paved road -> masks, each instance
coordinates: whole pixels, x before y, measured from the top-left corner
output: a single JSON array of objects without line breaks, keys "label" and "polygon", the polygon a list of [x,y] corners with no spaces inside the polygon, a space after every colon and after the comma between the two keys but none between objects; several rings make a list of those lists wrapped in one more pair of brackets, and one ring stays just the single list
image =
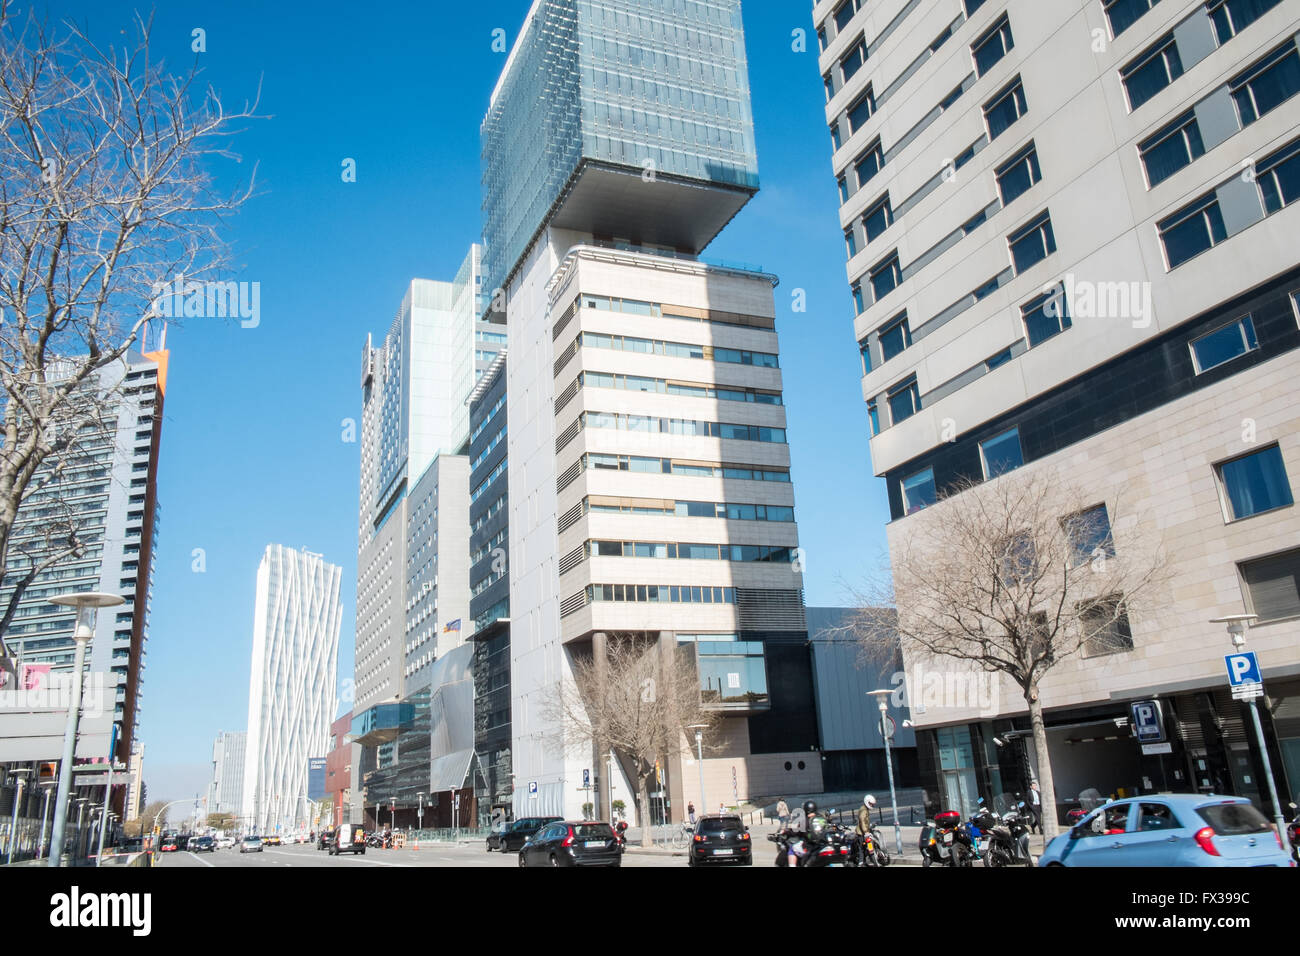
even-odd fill
[{"label": "paved road", "polygon": [[[517,867],[517,854],[487,853],[482,843],[468,844],[425,846],[420,849],[388,850],[368,849],[364,855],[345,854],[334,857],[309,845],[293,845],[264,848],[262,852],[240,854],[237,848],[220,850],[210,853],[194,854],[184,851],[159,854],[154,865],[164,867],[351,867],[356,868],[429,867],[434,866]],[[625,854],[623,865],[634,867],[686,867],[686,857],[646,853],[630,850]],[[756,865],[770,864],[769,854],[763,851],[756,859]]]}]

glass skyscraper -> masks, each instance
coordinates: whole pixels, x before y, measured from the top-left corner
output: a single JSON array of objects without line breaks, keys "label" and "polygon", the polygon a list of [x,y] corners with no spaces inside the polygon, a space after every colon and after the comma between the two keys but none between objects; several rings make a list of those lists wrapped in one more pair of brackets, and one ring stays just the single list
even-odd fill
[{"label": "glass skyscraper", "polygon": [[[647,240],[697,253],[718,230],[704,236],[699,226],[663,207],[661,192],[696,183],[729,187],[739,195],[696,197],[709,204],[723,199],[724,224],[759,187],[740,0],[536,0],[504,71],[482,126],[482,155],[486,290],[500,289],[552,210],[559,213],[555,224],[566,227],[564,211],[554,210],[562,197],[570,215],[580,216],[597,206],[604,208],[611,224],[625,222],[627,212],[652,201],[661,213],[646,218]],[[599,214],[587,227],[602,232]]]}]

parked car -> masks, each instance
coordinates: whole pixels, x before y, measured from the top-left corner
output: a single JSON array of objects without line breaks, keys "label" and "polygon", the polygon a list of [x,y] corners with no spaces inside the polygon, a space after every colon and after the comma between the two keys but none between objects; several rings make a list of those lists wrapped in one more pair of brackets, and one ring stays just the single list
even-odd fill
[{"label": "parked car", "polygon": [[317,842],[317,850],[328,850],[332,844],[334,837],[334,829],[322,829],[318,835]]},{"label": "parked car", "polygon": [[732,863],[742,865],[752,865],[752,853],[751,838],[747,828],[738,815],[708,814],[698,818],[688,855],[688,866],[697,866],[718,863]]},{"label": "parked car", "polygon": [[261,838],[255,835],[247,835],[240,841],[240,853],[251,852],[263,852],[263,843]]},{"label": "parked car", "polygon": [[191,852],[195,853],[202,852],[215,852],[216,848],[216,840],[210,836],[201,836],[191,838],[187,845],[187,849]]},{"label": "parked car", "polygon": [[1070,830],[1050,841],[1039,859],[1039,866],[1105,867],[1110,866],[1207,867],[1244,866],[1294,866],[1273,826],[1248,799],[1204,794],[1156,794],[1114,801],[1094,810]]},{"label": "parked car", "polygon": [[333,833],[333,839],[329,849],[329,855],[337,855],[344,852],[359,853],[364,855],[366,851],[366,835],[363,828],[346,823],[339,826]]},{"label": "parked car", "polygon": [[562,817],[552,816],[548,817],[532,817],[519,819],[508,824],[501,830],[495,830],[487,837],[487,848],[490,853],[495,848],[505,852],[513,852],[521,849],[528,839],[538,832],[547,824],[564,821]]},{"label": "parked car", "polygon": [[588,821],[560,822],[549,823],[524,843],[519,853],[520,867],[541,866],[593,866],[620,867],[624,848],[622,843],[608,823]]}]

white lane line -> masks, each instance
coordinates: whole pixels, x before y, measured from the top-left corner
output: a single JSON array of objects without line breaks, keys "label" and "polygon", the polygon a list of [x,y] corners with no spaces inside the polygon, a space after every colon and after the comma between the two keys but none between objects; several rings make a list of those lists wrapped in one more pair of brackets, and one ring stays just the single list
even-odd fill
[{"label": "white lane line", "polygon": [[202,859],[192,852],[187,851],[188,855],[197,861],[209,867],[214,867],[214,864],[208,861]]}]

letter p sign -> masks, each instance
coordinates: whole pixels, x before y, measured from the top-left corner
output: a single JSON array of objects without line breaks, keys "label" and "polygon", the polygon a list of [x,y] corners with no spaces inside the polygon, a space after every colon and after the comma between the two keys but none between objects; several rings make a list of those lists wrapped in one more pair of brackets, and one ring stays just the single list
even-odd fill
[{"label": "letter p sign", "polygon": [[1253,652],[1245,652],[1226,656],[1227,669],[1230,685],[1236,687],[1241,685],[1262,683],[1257,660]]}]

